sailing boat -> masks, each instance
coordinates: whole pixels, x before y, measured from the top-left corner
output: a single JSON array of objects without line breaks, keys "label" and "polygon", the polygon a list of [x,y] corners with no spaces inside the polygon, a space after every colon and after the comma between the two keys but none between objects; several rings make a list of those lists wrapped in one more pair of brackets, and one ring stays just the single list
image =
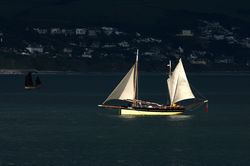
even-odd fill
[{"label": "sailing boat", "polygon": [[[193,103],[186,106],[180,105],[180,102],[183,101],[192,99],[194,101],[195,97],[191,89],[187,78],[185,72],[181,59],[179,61],[173,72],[171,70],[171,60],[168,65],[170,69],[169,74],[169,78],[167,79],[167,83],[169,94],[169,98],[170,104],[159,104],[154,102],[144,101],[138,99],[138,56],[139,52],[137,49],[136,61],[129,71],[117,86],[108,97],[102,104],[97,106],[109,109],[118,109],[121,115],[177,115],[182,114],[185,110],[197,107],[203,104],[209,102],[205,98],[197,100]],[[115,105],[110,105],[106,103],[112,100],[119,100],[124,101],[128,103],[126,106],[122,105],[119,106]]]},{"label": "sailing boat", "polygon": [[41,86],[42,83],[39,77],[40,76],[37,76],[35,81],[35,85],[37,88]]},{"label": "sailing boat", "polygon": [[35,89],[41,86],[41,81],[38,75],[36,78],[35,83],[36,84],[33,83],[32,72],[29,72],[25,77],[25,87],[23,88],[28,89]]}]

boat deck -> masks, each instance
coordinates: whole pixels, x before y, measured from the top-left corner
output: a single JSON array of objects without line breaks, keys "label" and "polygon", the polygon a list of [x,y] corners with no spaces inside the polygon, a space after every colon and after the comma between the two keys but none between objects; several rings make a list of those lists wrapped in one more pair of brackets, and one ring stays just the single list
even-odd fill
[{"label": "boat deck", "polygon": [[185,109],[185,107],[181,106],[169,106],[153,107],[136,107],[120,106],[104,105],[99,105],[97,106],[109,109],[120,109],[133,110],[142,111],[157,112],[166,112],[179,111],[183,112]]}]

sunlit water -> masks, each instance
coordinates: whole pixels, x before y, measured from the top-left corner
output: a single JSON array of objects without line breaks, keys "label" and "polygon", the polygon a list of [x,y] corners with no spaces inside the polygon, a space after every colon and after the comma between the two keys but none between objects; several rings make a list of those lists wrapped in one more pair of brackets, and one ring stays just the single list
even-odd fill
[{"label": "sunlit water", "polygon": [[[49,166],[77,166],[81,165],[92,166],[166,166],[213,166],[217,165],[233,166],[237,165],[244,166],[250,165],[250,75],[189,75],[190,81],[196,89],[209,99],[209,113],[204,112],[203,106],[199,110],[190,111],[184,115],[168,117],[149,117],[117,116],[96,107],[106,98],[122,77],[120,74],[86,74],[84,75],[42,75],[43,87],[37,90],[29,91],[23,89],[24,76],[0,76],[0,165]],[[167,101],[167,90],[165,76],[152,74],[142,74],[140,78],[140,98],[163,103]]]}]

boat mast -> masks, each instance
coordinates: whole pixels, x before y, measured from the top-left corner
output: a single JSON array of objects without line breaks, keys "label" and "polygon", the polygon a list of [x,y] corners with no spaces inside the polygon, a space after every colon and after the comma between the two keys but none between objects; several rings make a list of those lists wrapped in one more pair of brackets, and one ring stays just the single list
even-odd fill
[{"label": "boat mast", "polygon": [[[171,76],[171,60],[169,60],[169,64],[167,64],[167,67],[169,67],[169,72],[168,72],[168,79],[170,79]],[[167,101],[167,103],[171,103],[171,100],[169,95],[169,101]],[[170,91],[170,89],[168,89]],[[170,88],[170,87],[167,87]],[[169,86],[169,85],[168,86]]]},{"label": "boat mast", "polygon": [[136,80],[135,81],[135,85],[136,95],[135,100],[135,104],[137,107],[138,93],[138,61],[139,49],[137,49],[136,57],[136,61],[135,76]]},{"label": "boat mast", "polygon": [[167,65],[169,68],[169,78],[171,75],[171,60],[169,60],[169,64]]}]

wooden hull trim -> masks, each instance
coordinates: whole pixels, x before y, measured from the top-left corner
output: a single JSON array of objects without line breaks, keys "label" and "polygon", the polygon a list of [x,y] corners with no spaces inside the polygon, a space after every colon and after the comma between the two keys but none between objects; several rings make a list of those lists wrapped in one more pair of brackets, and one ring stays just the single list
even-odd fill
[{"label": "wooden hull trim", "polygon": [[119,110],[121,115],[163,115],[178,115],[183,113],[185,109],[184,107],[175,107],[169,106],[161,108],[146,108],[134,107],[136,108],[130,107],[117,106],[105,105],[97,105],[100,107],[108,109],[114,109]]},{"label": "wooden hull trim", "polygon": [[132,109],[121,109],[120,112],[121,115],[150,115],[154,116],[156,115],[161,116],[165,116],[178,115],[183,113],[183,111],[176,111],[178,110],[170,111],[171,110],[165,111],[151,111],[153,110],[149,111],[138,110]]}]

